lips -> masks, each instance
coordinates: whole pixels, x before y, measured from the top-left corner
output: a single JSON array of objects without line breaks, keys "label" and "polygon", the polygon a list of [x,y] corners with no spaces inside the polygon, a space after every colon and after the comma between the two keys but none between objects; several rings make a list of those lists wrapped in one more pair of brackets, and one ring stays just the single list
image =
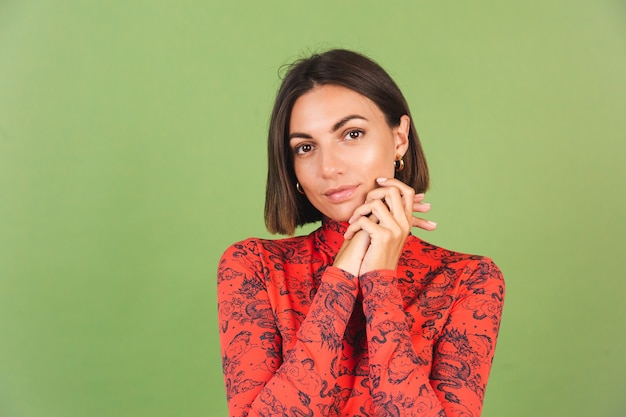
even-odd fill
[{"label": "lips", "polygon": [[325,192],[324,194],[331,202],[336,203],[340,203],[345,201],[351,198],[354,194],[357,188],[357,185],[349,185],[331,189]]}]

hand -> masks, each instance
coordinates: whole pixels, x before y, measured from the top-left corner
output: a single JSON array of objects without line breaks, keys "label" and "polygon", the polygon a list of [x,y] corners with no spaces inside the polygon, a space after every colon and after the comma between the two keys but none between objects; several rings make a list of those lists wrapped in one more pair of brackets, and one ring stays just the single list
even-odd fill
[{"label": "hand", "polygon": [[381,269],[396,269],[405,241],[409,234],[411,227],[419,227],[425,230],[432,230],[436,229],[436,223],[412,216],[414,211],[427,212],[431,205],[423,203],[424,194],[415,194],[412,188],[396,179],[386,179],[382,178],[377,180],[379,187],[369,192],[364,204],[356,209],[349,221],[350,225],[344,236],[347,242],[364,233],[369,236],[369,246],[362,258],[362,262],[359,269],[359,275],[372,270]]},{"label": "hand", "polygon": [[355,276],[359,275],[363,259],[370,245],[370,237],[368,233],[362,230],[357,232],[349,239],[345,239],[340,249],[335,258],[333,265],[334,266],[350,273]]},{"label": "hand", "polygon": [[[370,235],[367,231],[354,228],[350,229],[351,225],[344,236],[345,240],[336,257],[333,265],[354,275],[358,275],[365,272],[361,268],[363,260],[369,248],[371,240]],[[408,185],[394,179],[388,181],[381,181],[378,182],[381,187],[376,189],[369,193],[366,199],[366,203],[373,201],[378,194],[379,199],[384,198],[385,191],[374,191],[381,190],[383,186],[390,187],[396,186],[401,187],[406,195],[406,206],[405,213],[410,219],[411,226],[420,228],[429,231],[436,229],[437,223],[413,216],[412,212],[417,212],[424,213],[430,211],[430,204],[423,202],[425,196],[424,193],[416,194]],[[375,224],[379,223],[378,219],[373,213],[369,213],[368,219]],[[363,210],[361,205],[349,221],[353,224],[359,210],[367,213],[367,209]],[[412,207],[409,209],[411,195],[413,195],[413,200]],[[393,264],[393,269],[397,268],[397,258]],[[403,244],[408,234],[408,230],[404,236]],[[401,248],[398,254],[398,260],[401,253]]]}]

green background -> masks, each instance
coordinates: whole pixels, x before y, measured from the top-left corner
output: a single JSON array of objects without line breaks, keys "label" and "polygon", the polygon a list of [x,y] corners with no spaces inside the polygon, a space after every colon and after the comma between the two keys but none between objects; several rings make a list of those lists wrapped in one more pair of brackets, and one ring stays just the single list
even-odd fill
[{"label": "green background", "polygon": [[499,264],[507,279],[507,296],[501,332],[484,408],[483,416],[623,416],[626,408],[626,317],[624,259],[624,157],[626,122],[626,3],[617,0],[351,1],[290,2],[286,1],[0,1],[0,417],[205,416],[226,415],[216,324],[215,274],[218,257],[230,243],[252,235],[268,236],[262,220],[267,122],[282,65],[308,53],[334,47],[354,48],[378,60],[398,82],[409,102],[430,163],[433,184],[426,198],[434,205],[429,218],[440,223],[437,232],[415,232],[432,242],[455,250],[489,255]]}]

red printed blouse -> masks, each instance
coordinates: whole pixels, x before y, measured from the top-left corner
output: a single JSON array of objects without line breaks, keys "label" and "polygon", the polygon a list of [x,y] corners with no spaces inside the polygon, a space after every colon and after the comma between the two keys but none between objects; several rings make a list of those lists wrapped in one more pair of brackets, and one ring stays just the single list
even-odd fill
[{"label": "red printed blouse", "polygon": [[504,296],[504,284],[500,270],[489,258],[452,252],[429,244],[412,235],[408,237],[397,270],[372,271],[358,277],[332,266],[334,258],[342,243],[346,225],[325,219],[321,228],[307,236],[275,240],[250,239],[231,245],[221,258],[218,270],[218,304],[223,370],[230,416],[479,416],[496,343]]}]

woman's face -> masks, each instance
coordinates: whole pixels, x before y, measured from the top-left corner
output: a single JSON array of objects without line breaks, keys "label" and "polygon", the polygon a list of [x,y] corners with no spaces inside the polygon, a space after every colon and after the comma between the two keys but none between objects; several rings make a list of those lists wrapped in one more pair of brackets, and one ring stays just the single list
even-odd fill
[{"label": "woman's face", "polygon": [[324,85],[315,88],[297,99],[292,110],[289,131],[289,143],[293,156],[296,177],[310,202],[322,213],[334,220],[347,221],[353,213],[365,200],[367,193],[376,187],[376,179],[380,177],[390,178],[394,177],[394,162],[397,154],[404,155],[408,147],[409,119],[405,114],[397,127],[389,127],[384,115],[375,103],[366,97],[345,87],[333,85]]}]

